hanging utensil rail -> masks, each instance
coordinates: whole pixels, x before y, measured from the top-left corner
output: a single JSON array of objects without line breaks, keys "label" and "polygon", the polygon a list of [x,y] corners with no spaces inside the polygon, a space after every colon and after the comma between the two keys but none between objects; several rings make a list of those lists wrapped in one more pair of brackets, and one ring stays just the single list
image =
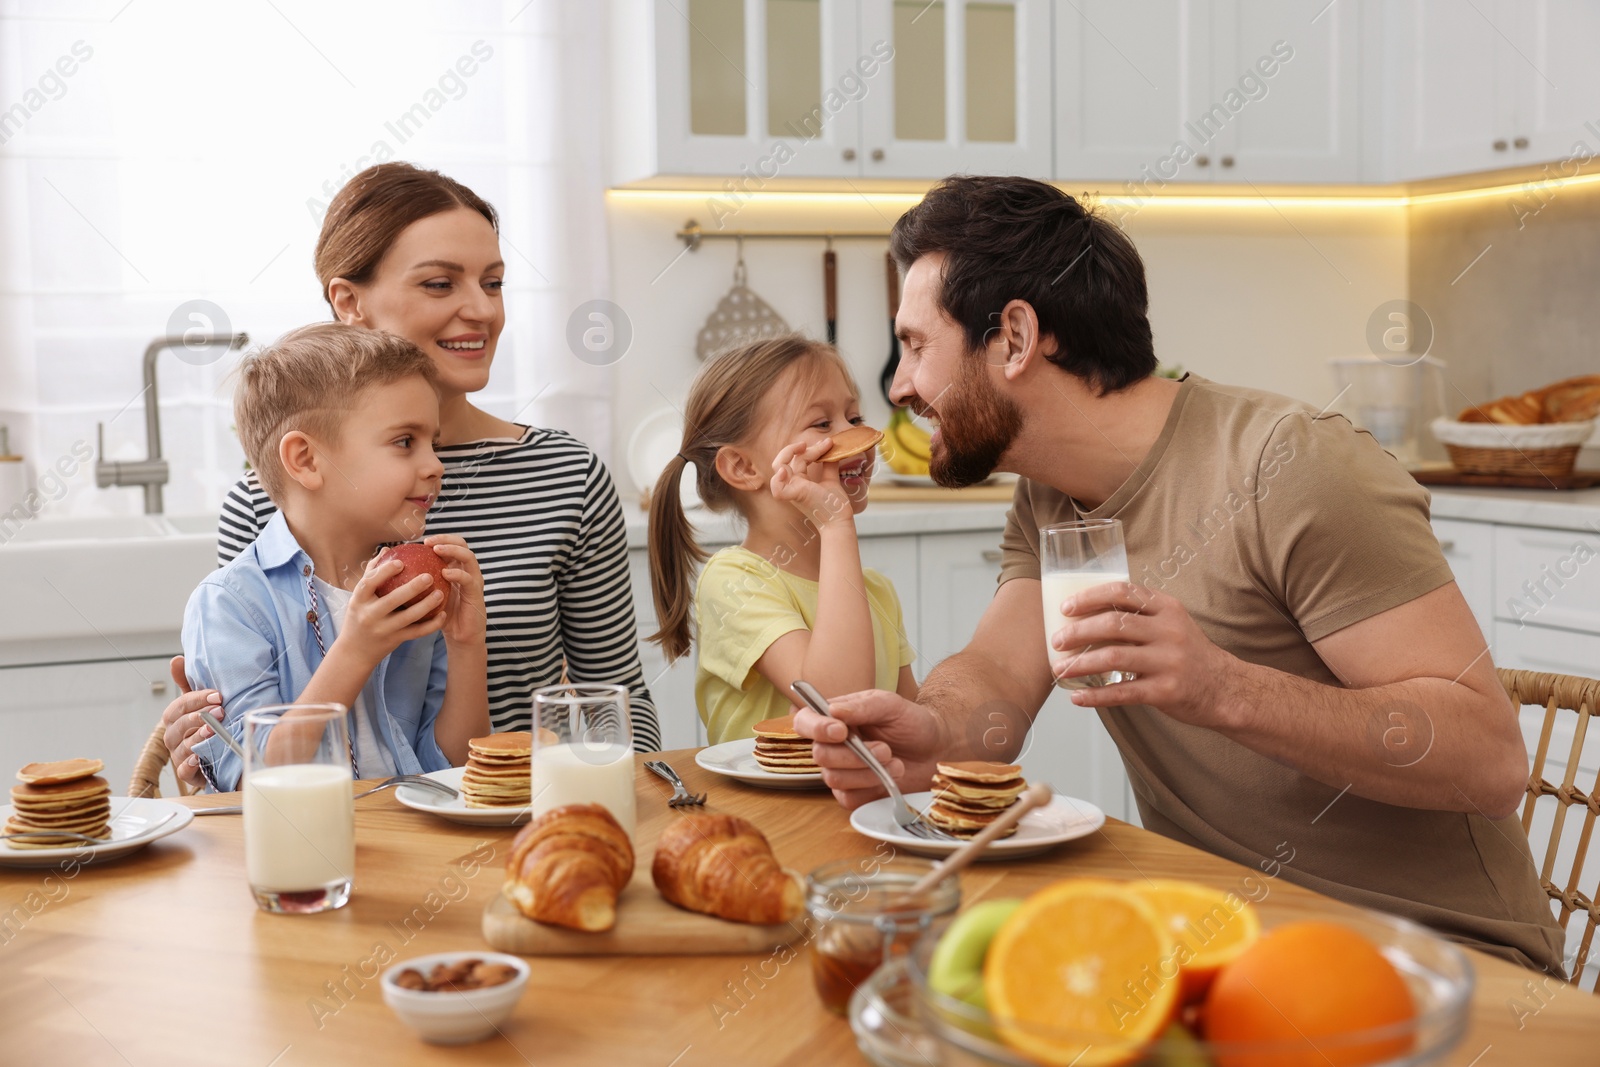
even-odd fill
[{"label": "hanging utensil rail", "polygon": [[791,239],[828,241],[837,240],[888,240],[889,231],[835,231],[829,230],[793,231],[704,231],[696,220],[690,219],[675,235],[686,244],[690,251],[697,251],[703,240],[764,240],[768,239],[787,240]]}]

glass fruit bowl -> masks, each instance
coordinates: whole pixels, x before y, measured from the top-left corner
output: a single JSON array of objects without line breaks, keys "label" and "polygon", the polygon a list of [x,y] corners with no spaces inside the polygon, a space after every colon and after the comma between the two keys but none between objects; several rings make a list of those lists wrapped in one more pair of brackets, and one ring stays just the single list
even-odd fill
[{"label": "glass fruit bowl", "polygon": [[[1406,983],[1417,1011],[1405,1022],[1315,1042],[1208,1042],[1172,1032],[1136,1049],[1107,1046],[1102,1038],[1034,1027],[1030,1033],[1066,1051],[1060,1063],[1115,1064],[1172,1067],[1415,1067],[1439,1062],[1465,1034],[1475,979],[1471,963],[1460,949],[1415,923],[1371,912],[1339,915],[1337,922],[1361,933],[1378,948]],[[896,958],[877,970],[852,996],[848,1016],[862,1054],[881,1067],[1032,1067],[1053,1061],[1029,1057],[1001,1040],[987,1011],[929,988],[926,976],[936,937],[924,937],[908,956]],[[1299,919],[1328,917],[1260,908],[1262,931]],[[1400,1046],[1406,1051],[1375,1059],[1368,1053],[1373,1047]]]}]

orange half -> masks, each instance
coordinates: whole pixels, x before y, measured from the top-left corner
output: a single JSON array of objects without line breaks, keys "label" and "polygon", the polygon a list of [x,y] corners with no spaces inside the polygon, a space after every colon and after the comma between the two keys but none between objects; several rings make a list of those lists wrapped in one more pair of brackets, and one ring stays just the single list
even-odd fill
[{"label": "orange half", "polygon": [[1259,939],[1260,933],[1259,919],[1253,907],[1237,894],[1197,883],[1177,880],[1153,880],[1128,885],[1133,894],[1150,903],[1160,915],[1179,948],[1180,977],[1180,999],[1186,1004],[1202,999],[1220,969],[1237,958]]},{"label": "orange half", "polygon": [[1029,897],[1001,928],[989,949],[984,969],[985,992],[995,1028],[1007,1044],[1041,1063],[1063,1067],[1108,1067],[1132,1062],[1170,1023],[1179,1004],[1175,942],[1159,912],[1122,883],[1090,879],[1073,879],[1052,885]]}]

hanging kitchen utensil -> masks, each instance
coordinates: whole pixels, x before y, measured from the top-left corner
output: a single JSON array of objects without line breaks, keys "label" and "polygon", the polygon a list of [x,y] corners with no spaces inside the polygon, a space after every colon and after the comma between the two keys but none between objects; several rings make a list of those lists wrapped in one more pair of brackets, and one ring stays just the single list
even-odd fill
[{"label": "hanging kitchen utensil", "polygon": [[889,343],[889,354],[880,377],[880,389],[885,399],[892,408],[897,406],[890,396],[890,392],[900,359],[900,343],[894,328],[899,305],[899,285],[898,268],[892,253],[885,252],[888,303]]},{"label": "hanging kitchen utensil", "polygon": [[837,345],[837,258],[832,246],[830,237],[824,255],[825,306],[827,342],[831,345]]},{"label": "hanging kitchen utensil", "polygon": [[746,285],[747,271],[742,252],[742,240],[740,238],[732,286],[705,322],[697,337],[696,351],[701,361],[736,345],[789,332],[789,326],[776,311]]}]

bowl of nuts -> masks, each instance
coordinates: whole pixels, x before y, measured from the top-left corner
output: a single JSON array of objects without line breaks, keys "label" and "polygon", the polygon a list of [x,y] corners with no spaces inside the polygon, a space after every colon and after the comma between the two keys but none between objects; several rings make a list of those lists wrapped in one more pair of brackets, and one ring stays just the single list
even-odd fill
[{"label": "bowl of nuts", "polygon": [[517,956],[491,952],[448,952],[419,957],[392,966],[382,974],[381,985],[384,1001],[428,1043],[452,1045],[474,1042],[494,1034],[511,1014],[531,974],[527,963]]}]

